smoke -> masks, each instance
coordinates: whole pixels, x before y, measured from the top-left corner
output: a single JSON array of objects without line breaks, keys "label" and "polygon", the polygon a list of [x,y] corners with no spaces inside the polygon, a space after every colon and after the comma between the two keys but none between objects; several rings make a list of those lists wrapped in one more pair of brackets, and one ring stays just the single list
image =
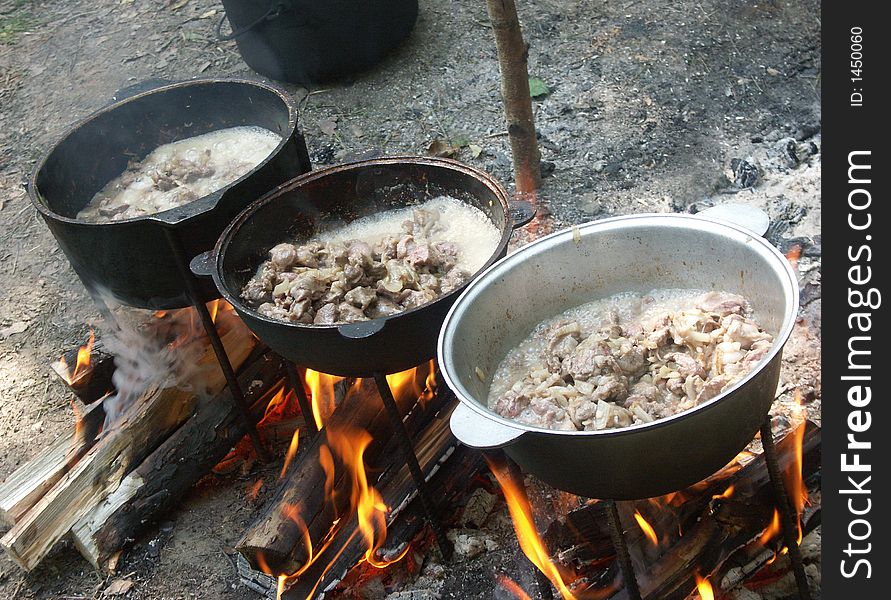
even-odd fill
[{"label": "smoke", "polygon": [[112,378],[116,392],[104,400],[105,422],[102,430],[104,435],[113,429],[125,419],[127,414],[136,409],[148,390],[173,387],[202,394],[208,366],[199,361],[207,348],[206,335],[194,310],[190,308],[160,313],[118,306],[110,294],[102,293],[100,297],[110,309],[101,326],[103,344],[113,356],[116,368]]}]

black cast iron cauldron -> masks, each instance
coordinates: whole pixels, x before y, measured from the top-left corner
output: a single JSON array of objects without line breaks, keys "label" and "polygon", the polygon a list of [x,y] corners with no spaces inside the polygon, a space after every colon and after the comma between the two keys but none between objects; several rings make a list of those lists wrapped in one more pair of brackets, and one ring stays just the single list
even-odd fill
[{"label": "black cast iron cauldron", "polygon": [[483,269],[505,254],[512,229],[530,220],[533,214],[520,205],[509,205],[507,193],[497,181],[486,173],[456,161],[430,157],[390,157],[344,164],[312,172],[283,185],[246,209],[226,228],[213,251],[193,261],[193,270],[212,275],[223,297],[233,306],[250,329],[276,352],[297,364],[335,375],[362,377],[401,371],[418,365],[435,356],[437,336],[443,319],[463,286],[425,305],[391,316],[353,324],[327,325],[293,324],[265,317],[243,303],[239,294],[245,283],[252,277],[272,246],[287,240],[306,240],[317,232],[320,225],[333,221],[349,221],[386,210],[417,204],[434,197],[447,194],[481,209],[502,232],[499,242]]},{"label": "black cast iron cauldron", "polygon": [[[73,126],[36,166],[28,182],[29,197],[46,222],[79,277],[92,294],[102,289],[124,304],[149,309],[179,308],[190,305],[175,252],[167,243],[168,230],[174,230],[187,258],[212,247],[223,228],[248,204],[281,183],[311,169],[303,138],[297,130],[297,108],[290,95],[277,86],[255,81],[228,79],[202,79],[164,85],[132,96],[105,107]],[[224,128],[247,125],[261,126],[282,136],[282,141],[272,153],[252,171],[231,184],[191,203],[149,216],[106,223],[87,223],[73,218],[107,182],[124,172],[130,159],[141,159],[162,144]],[[200,292],[208,300],[218,297],[217,289],[208,282],[201,282]]]},{"label": "black cast iron cauldron", "polygon": [[304,83],[325,81],[360,71],[372,66],[409,35],[417,18],[418,0],[222,0],[233,33],[221,39],[235,39],[240,53],[247,64],[256,71],[273,79]]}]

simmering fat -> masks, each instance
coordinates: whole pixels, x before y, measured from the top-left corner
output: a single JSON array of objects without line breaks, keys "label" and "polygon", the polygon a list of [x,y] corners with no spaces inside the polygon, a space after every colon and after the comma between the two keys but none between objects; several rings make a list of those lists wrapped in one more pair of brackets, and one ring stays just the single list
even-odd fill
[{"label": "simmering fat", "polygon": [[129,165],[123,174],[106,184],[78,214],[77,219],[92,222],[105,222],[145,216],[174,208],[198,199],[226,186],[251,171],[277,147],[281,140],[279,135],[258,126],[242,126],[223,129],[165,144],[157,148],[142,160]]},{"label": "simmering fat", "polygon": [[490,409],[523,423],[553,429],[576,430],[598,430],[654,421],[689,409],[712,398],[744,378],[768,354],[774,338],[760,327],[748,301],[740,295],[715,291],[664,289],[643,294],[631,293],[618,294],[577,307],[539,324],[525,340],[507,354],[495,373],[488,399]]}]

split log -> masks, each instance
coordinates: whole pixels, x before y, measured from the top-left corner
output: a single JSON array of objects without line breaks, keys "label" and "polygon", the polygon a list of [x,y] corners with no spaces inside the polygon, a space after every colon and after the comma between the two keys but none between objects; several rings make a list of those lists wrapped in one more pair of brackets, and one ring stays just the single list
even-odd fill
[{"label": "split log", "polygon": [[[32,570],[62,537],[81,519],[109,494],[116,490],[123,478],[132,470],[193,412],[196,402],[195,392],[172,387],[163,388],[156,384],[149,387],[124,413],[119,425],[103,432],[99,440],[21,519],[0,541],[0,546],[25,570]],[[236,369],[252,350],[254,339],[245,327],[235,326],[223,336],[224,345]],[[225,380],[212,351],[208,348],[197,364],[198,370],[206,374],[206,390],[215,395],[221,391]]]},{"label": "split log", "polygon": [[[379,457],[400,457],[391,463],[402,464],[398,441],[392,435],[393,429],[373,379],[361,379],[339,403],[323,431],[299,457],[266,510],[245,533],[237,547],[255,570],[262,564],[277,573],[294,573],[310,558],[306,545],[306,539],[317,549],[325,538],[334,533],[333,528],[343,526],[346,519],[339,519],[347,510],[350,501],[347,472],[335,457],[334,475],[328,489],[339,491],[332,498],[326,497],[326,476],[319,459],[329,432],[362,428],[373,437],[363,456],[367,472],[382,472]],[[411,393],[397,393],[395,400],[402,414],[409,413],[403,420],[409,436],[415,437],[442,407],[450,395],[440,393],[423,404]],[[296,506],[301,524],[292,517]],[[376,478],[369,476],[372,485]]]},{"label": "split log", "polygon": [[81,458],[94,445],[96,436],[104,421],[105,414],[100,403],[88,407],[74,429],[67,435],[62,436],[10,475],[0,486],[0,518],[5,524],[14,525],[29,510],[58,482],[71,465]]},{"label": "split log", "polygon": [[[265,511],[246,532],[236,547],[250,562],[255,569],[265,562],[274,572],[295,572],[309,558],[303,541],[306,535],[316,549],[336,521],[345,511],[349,503],[349,494],[334,494],[332,499],[326,498],[326,474],[318,458],[326,445],[326,431],[364,428],[374,439],[365,452],[366,459],[374,460],[378,456],[393,432],[373,379],[368,378],[353,386],[337,406],[322,432],[314,438],[292,467]],[[335,473],[330,487],[338,491],[346,486],[347,475],[342,465],[335,464]],[[293,517],[293,510],[298,510],[307,532]]]},{"label": "split log", "polygon": [[[71,531],[74,542],[80,553],[96,567],[114,572],[121,550],[161,514],[173,506],[187,490],[212,469],[247,432],[247,426],[241,418],[230,391],[226,389],[215,397],[200,401],[194,414],[123,480],[118,488],[77,523]],[[248,402],[252,404],[283,379],[282,360],[271,354],[254,362],[238,376]],[[263,381],[262,386],[249,386],[253,380]]]},{"label": "split log", "polygon": [[537,141],[529,86],[527,64],[528,47],[523,39],[514,0],[488,0],[488,13],[495,36],[501,76],[502,92],[515,173],[517,195],[526,196],[534,194],[541,186],[540,155]]},{"label": "split log", "polygon": [[[431,496],[436,499],[438,512],[444,514],[464,491],[468,483],[483,464],[479,453],[459,445],[451,434],[448,423],[451,406],[435,419],[419,438],[416,444],[419,462],[430,486]],[[393,461],[392,466],[384,471],[375,486],[385,503],[392,508],[387,517],[387,538],[378,552],[379,557],[389,561],[398,556],[425,525],[424,513],[408,469],[401,461]],[[367,542],[357,532],[357,518],[352,514],[338,530],[309,569],[287,588],[282,598],[307,598],[316,590],[329,589],[342,579],[361,559],[367,548]],[[239,577],[243,584],[271,599],[276,598],[277,579],[254,569],[242,555],[236,560]],[[449,394],[452,403],[455,399]]]}]

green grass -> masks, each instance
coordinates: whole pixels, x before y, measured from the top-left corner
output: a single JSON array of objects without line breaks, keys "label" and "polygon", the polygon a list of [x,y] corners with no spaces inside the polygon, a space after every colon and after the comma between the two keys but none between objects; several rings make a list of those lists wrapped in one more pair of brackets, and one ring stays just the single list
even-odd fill
[{"label": "green grass", "polygon": [[15,44],[19,38],[20,34],[32,28],[36,24],[31,15],[25,7],[27,3],[26,0],[16,0],[13,4],[13,9],[4,14],[0,14],[0,44]]}]

